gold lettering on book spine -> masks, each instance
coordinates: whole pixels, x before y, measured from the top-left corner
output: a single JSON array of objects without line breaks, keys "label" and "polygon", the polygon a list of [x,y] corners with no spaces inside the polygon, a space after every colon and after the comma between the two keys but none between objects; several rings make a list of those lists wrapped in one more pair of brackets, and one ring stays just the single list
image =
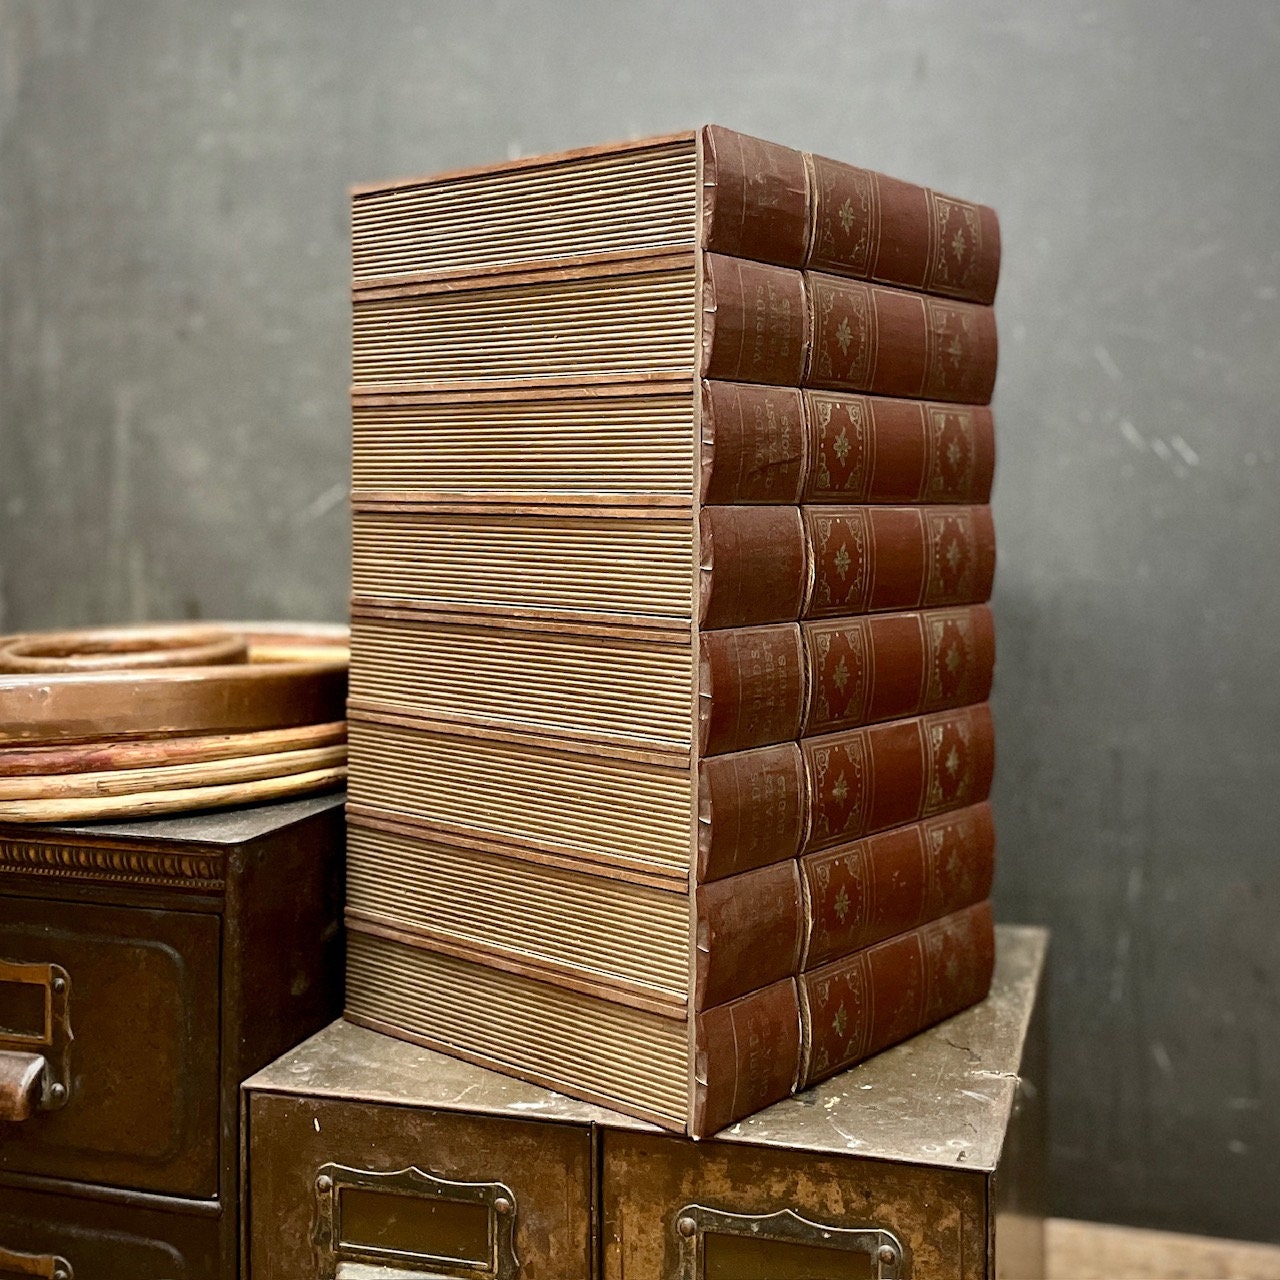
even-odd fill
[{"label": "gold lettering on book spine", "polygon": [[864,500],[870,485],[872,447],[869,405],[864,397],[830,397],[809,393],[808,401],[814,474],[809,500],[848,499]]},{"label": "gold lettering on book spine", "polygon": [[925,290],[953,296],[967,296],[971,294],[982,250],[982,230],[979,210],[974,204],[942,195],[930,190],[927,194],[930,219],[930,258]]},{"label": "gold lettering on book spine", "polygon": [[857,618],[838,624],[811,624],[806,634],[809,657],[809,683],[813,703],[806,732],[815,733],[844,724],[856,723],[864,717],[869,696],[870,672],[869,638],[866,619]]},{"label": "gold lettering on book spine", "polygon": [[811,615],[858,611],[864,608],[869,595],[872,571],[867,516],[865,511],[855,508],[836,516],[812,516],[809,523],[814,567],[813,594],[808,608]]},{"label": "gold lettering on book spine", "polygon": [[926,636],[928,681],[925,707],[935,707],[969,701],[968,693],[973,682],[975,661],[972,618],[968,610],[926,616]]},{"label": "gold lettering on book spine", "polygon": [[925,602],[930,605],[941,605],[966,601],[973,595],[975,575],[974,552],[975,530],[971,513],[966,510],[953,511],[925,508],[925,514],[929,562]]},{"label": "gold lettering on book spine", "polygon": [[810,262],[834,266],[852,275],[866,277],[873,270],[872,249],[879,233],[879,209],[878,194],[873,174],[865,170],[812,156],[810,160],[816,191],[816,225]]},{"label": "gold lettering on book spine", "polygon": [[972,728],[968,716],[955,714],[938,716],[926,722],[927,744],[927,780],[925,813],[930,814],[968,804],[973,798]]},{"label": "gold lettering on book spine", "polygon": [[971,858],[966,856],[966,851],[972,849],[978,827],[971,817],[938,821],[928,829],[929,858],[928,863],[928,901],[931,907],[942,910],[945,904],[971,901],[974,896],[974,876]]},{"label": "gold lettering on book spine", "polygon": [[973,310],[934,298],[923,299],[926,310],[927,352],[925,375],[920,394],[926,397],[943,400],[958,399],[970,394],[978,382],[980,372],[977,361]]},{"label": "gold lettering on book spine", "polygon": [[928,406],[927,452],[925,496],[928,501],[963,500],[972,496],[975,458],[974,415],[970,411],[952,407]]},{"label": "gold lettering on book spine", "polygon": [[822,383],[861,389],[867,389],[875,364],[875,316],[870,288],[855,282],[836,282],[823,276],[809,275],[806,279],[812,294],[814,318],[813,351],[814,369]]},{"label": "gold lettering on book spine", "polygon": [[806,745],[806,762],[812,807],[809,847],[815,849],[828,847],[861,835],[865,829],[870,798],[870,761],[866,735],[862,731],[846,735],[838,744],[821,746]]}]

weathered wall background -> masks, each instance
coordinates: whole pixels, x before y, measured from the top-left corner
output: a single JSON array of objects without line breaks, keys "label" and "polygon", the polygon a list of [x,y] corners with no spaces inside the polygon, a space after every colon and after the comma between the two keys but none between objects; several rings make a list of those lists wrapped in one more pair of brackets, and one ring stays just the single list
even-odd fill
[{"label": "weathered wall background", "polygon": [[1276,869],[1280,820],[1280,477],[1276,457],[1280,370],[1280,10],[1270,3],[834,0],[811,3],[458,3],[400,0],[165,3],[161,0],[0,0],[0,628],[178,616],[342,616],[347,589],[347,184],[680,127],[709,118],[995,203],[1004,223],[998,520],[1000,914],[1054,927],[1054,1206],[1058,1213],[1280,1240],[1280,894]]}]

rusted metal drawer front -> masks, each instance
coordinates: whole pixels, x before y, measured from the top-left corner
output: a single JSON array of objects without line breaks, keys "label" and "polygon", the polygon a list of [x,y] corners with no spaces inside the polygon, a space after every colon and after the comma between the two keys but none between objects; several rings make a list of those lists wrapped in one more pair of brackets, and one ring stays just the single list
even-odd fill
[{"label": "rusted metal drawer front", "polygon": [[605,1280],[752,1280],[978,1280],[986,1276],[986,1195],[983,1175],[853,1158],[819,1156],[801,1151],[609,1131],[605,1133],[602,1182]]},{"label": "rusted metal drawer front", "polygon": [[249,1101],[247,1191],[249,1280],[341,1280],[355,1275],[367,1280],[585,1280],[592,1275],[592,1142],[586,1127],[358,1103],[253,1093]]},{"label": "rusted metal drawer front", "polygon": [[[26,898],[0,898],[0,958],[56,974],[72,1038],[50,1050],[66,1078],[66,1098],[5,1127],[0,1144],[0,1170],[208,1199],[217,1194],[220,928],[217,916],[186,912],[166,912]],[[36,1018],[31,983],[0,981],[0,1051],[32,1051]],[[10,965],[0,977],[22,976]]]},{"label": "rusted metal drawer front", "polygon": [[0,1280],[36,1277],[64,1280],[226,1280],[235,1272],[220,1268],[217,1215],[161,1211],[0,1186]]}]

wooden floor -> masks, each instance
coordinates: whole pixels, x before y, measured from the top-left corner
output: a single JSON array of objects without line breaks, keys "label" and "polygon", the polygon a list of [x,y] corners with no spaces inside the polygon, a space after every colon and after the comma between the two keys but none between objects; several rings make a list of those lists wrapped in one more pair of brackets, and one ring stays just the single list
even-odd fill
[{"label": "wooden floor", "polygon": [[1054,1219],[1047,1224],[1048,1280],[1280,1280],[1280,1246],[1236,1242],[1128,1228]]}]

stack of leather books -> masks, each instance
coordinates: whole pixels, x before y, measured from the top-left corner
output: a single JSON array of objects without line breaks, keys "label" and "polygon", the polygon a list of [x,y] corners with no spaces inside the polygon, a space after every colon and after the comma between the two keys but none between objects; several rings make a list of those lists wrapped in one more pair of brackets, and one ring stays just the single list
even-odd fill
[{"label": "stack of leather books", "polygon": [[690,1134],[707,1134],[982,999],[993,968],[990,684],[994,537],[990,513],[999,228],[990,208],[710,126],[695,132],[379,186],[354,193],[353,588],[349,731],[349,1018]]}]

